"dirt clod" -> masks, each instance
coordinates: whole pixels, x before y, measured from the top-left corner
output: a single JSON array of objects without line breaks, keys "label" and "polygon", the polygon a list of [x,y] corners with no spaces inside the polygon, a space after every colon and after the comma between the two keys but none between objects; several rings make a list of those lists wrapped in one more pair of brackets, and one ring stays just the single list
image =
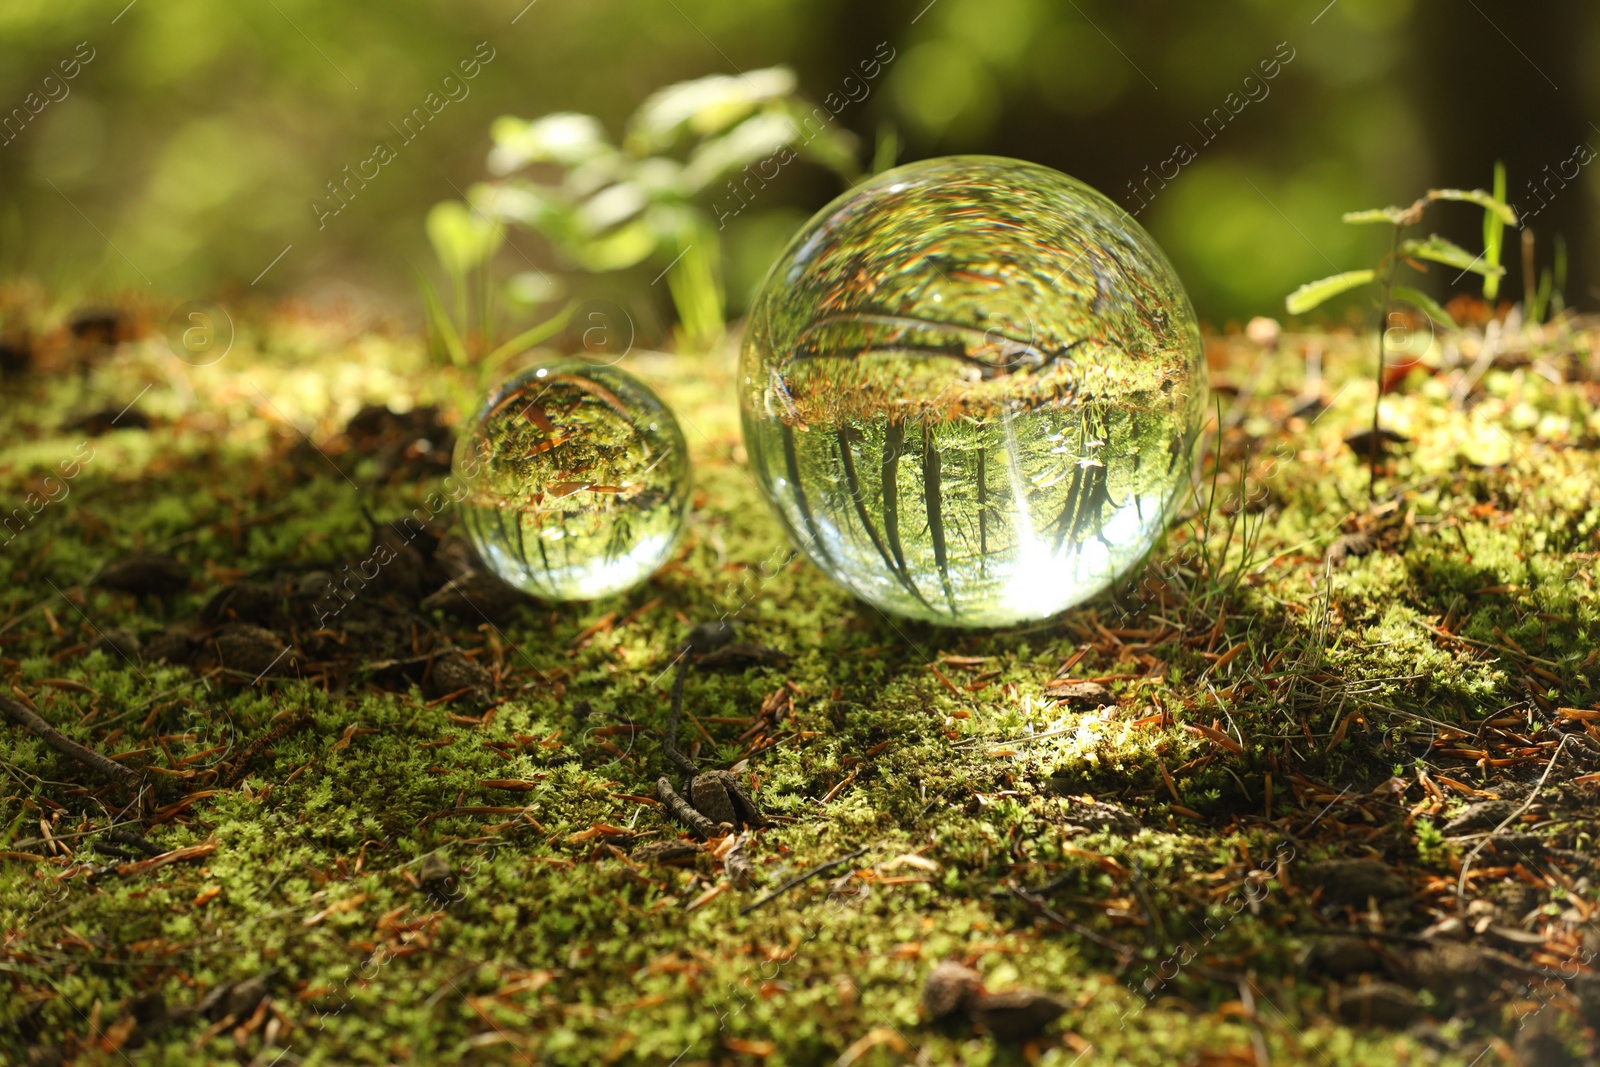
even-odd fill
[{"label": "dirt clod", "polygon": [[189,568],[171,556],[156,554],[140,554],[123,558],[104,567],[94,580],[94,584],[100,587],[142,596],[170,596],[187,588],[190,580]]},{"label": "dirt clod", "polygon": [[972,1005],[972,1014],[997,1040],[1010,1043],[1019,1043],[1037,1037],[1052,1022],[1066,1012],[1066,1005],[1046,994],[1025,990],[978,994]]},{"label": "dirt clod", "polygon": [[1341,566],[1348,557],[1360,557],[1369,554],[1375,546],[1375,541],[1369,533],[1359,531],[1342,535],[1331,544],[1324,557],[1334,566]]},{"label": "dirt clod", "polygon": [[726,645],[734,639],[735,631],[733,624],[729,620],[719,619],[697,625],[690,630],[686,642],[692,655],[704,655]]},{"label": "dirt clod", "polygon": [[1059,679],[1052,682],[1042,694],[1044,698],[1052,700],[1071,708],[1096,709],[1116,703],[1115,697],[1110,689],[1104,685],[1089,681]]},{"label": "dirt clod", "polygon": [[1426,989],[1442,1000],[1452,1002],[1485,994],[1500,982],[1488,953],[1474,945],[1454,941],[1440,940],[1431,945],[1414,951],[1401,959],[1398,977],[1402,974],[1408,977],[1413,985]]},{"label": "dirt clod", "polygon": [[457,880],[455,870],[441,852],[431,852],[423,858],[418,870],[418,880],[423,890],[437,905],[453,900],[457,885]]},{"label": "dirt clod", "polygon": [[167,630],[144,642],[143,654],[146,661],[158,664],[164,662],[176,665],[189,664],[195,656],[197,644],[186,628],[179,626]]},{"label": "dirt clod", "polygon": [[1341,979],[1364,973],[1369,973],[1382,970],[1384,961],[1382,955],[1372,947],[1366,939],[1353,936],[1332,936],[1319,939],[1308,954],[1307,963],[1317,972]]},{"label": "dirt clod", "polygon": [[198,621],[202,627],[212,628],[231,623],[247,623],[269,628],[280,620],[281,613],[279,599],[271,586],[255,582],[241,582],[223,587],[211,596],[199,612]]},{"label": "dirt clod", "polygon": [[221,628],[214,637],[214,644],[219,666],[235,672],[256,676],[283,665],[292,658],[292,653],[285,653],[285,641],[278,633],[261,627],[247,624],[231,624]]},{"label": "dirt clod", "polygon": [[141,657],[142,643],[134,631],[125,627],[113,627],[101,630],[90,648],[101,649],[113,656],[120,656],[135,662]]},{"label": "dirt clod", "polygon": [[1418,995],[1405,987],[1389,982],[1376,981],[1342,989],[1338,995],[1337,1012],[1345,1022],[1357,1025],[1372,1025],[1400,1028],[1412,1022],[1422,1013],[1423,1005]]},{"label": "dirt clod", "polygon": [[448,473],[454,444],[453,433],[442,423],[440,410],[434,406],[417,406],[403,412],[396,412],[383,405],[366,405],[347,422],[345,433],[351,453],[374,462],[379,480],[393,482],[406,481]]},{"label": "dirt clod", "polygon": [[[1377,452],[1381,456],[1387,455],[1397,446],[1409,444],[1411,439],[1397,432],[1384,427],[1376,431]],[[1343,442],[1359,457],[1367,457],[1374,444],[1374,431],[1367,429],[1346,436]]]},{"label": "dirt clod", "polygon": [[131,320],[121,311],[114,308],[85,308],[74,311],[68,321],[69,330],[74,339],[91,344],[112,345],[131,336]]},{"label": "dirt clod", "polygon": [[732,642],[704,655],[698,662],[698,666],[704,669],[742,669],[754,666],[783,666],[793,658],[779,650],[751,642]]},{"label": "dirt clod", "polygon": [[943,1019],[969,1010],[982,987],[981,976],[975,971],[954,960],[945,960],[937,965],[926,978],[921,998],[923,1016],[930,1021]]},{"label": "dirt clod", "polygon": [[[1075,825],[1091,831],[1106,829],[1115,834],[1126,835],[1137,833],[1141,825],[1138,817],[1119,804],[1069,794],[1064,809],[1064,816],[1069,825]],[[1057,779],[1052,779],[1052,790],[1067,791],[1054,785]]]},{"label": "dirt clod", "polygon": [[1380,902],[1405,897],[1410,893],[1410,886],[1406,879],[1381,861],[1373,859],[1354,859],[1350,860],[1334,860],[1307,865],[1303,872],[1304,881],[1322,890],[1321,901],[1325,904],[1366,905],[1370,898]]},{"label": "dirt clod", "polygon": [[147,430],[151,424],[149,417],[139,411],[113,407],[97,410],[74,418],[66,424],[65,429],[77,431],[91,437],[100,437],[113,430]]},{"label": "dirt clod", "polygon": [[461,653],[452,651],[435,660],[430,678],[430,690],[434,696],[439,697],[466,690],[464,697],[468,702],[481,705],[486,704],[492,699],[493,679],[487,670]]},{"label": "dirt clod", "polygon": [[677,840],[668,841],[650,841],[635,847],[630,854],[630,858],[636,862],[660,864],[670,866],[683,866],[691,864],[702,851],[700,846]]}]

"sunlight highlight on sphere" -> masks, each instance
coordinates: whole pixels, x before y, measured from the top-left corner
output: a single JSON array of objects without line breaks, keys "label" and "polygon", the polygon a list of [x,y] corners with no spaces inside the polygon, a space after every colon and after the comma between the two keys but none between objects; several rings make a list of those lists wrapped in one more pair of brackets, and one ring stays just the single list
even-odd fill
[{"label": "sunlight highlight on sphere", "polygon": [[454,476],[469,488],[461,503],[462,521],[479,554],[500,577],[527,592],[550,600],[585,600],[622,592],[646,580],[668,558],[681,532],[689,502],[690,470],[686,445],[675,418],[653,391],[633,376],[613,366],[596,367],[577,359],[551,360],[508,381],[491,393],[458,440],[454,457]]},{"label": "sunlight highlight on sphere", "polygon": [[1125,211],[1085,184],[1046,167],[1011,159],[973,156],[927,160],[888,171],[838,198],[801,229],[767,275],[750,313],[740,363],[741,414],[751,469],[796,543],[827,575],[871,604],[895,615],[951,625],[996,626],[1047,618],[1100,592],[1150,550],[1191,475],[1191,455],[1207,388],[1198,324],[1184,289],[1156,244]]}]

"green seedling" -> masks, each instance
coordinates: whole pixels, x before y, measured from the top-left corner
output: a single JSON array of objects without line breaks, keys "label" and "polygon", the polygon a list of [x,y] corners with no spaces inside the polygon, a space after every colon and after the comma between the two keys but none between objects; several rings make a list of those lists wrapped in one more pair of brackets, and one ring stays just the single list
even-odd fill
[{"label": "green seedling", "polygon": [[[1502,226],[1516,224],[1516,215],[1504,200],[1503,168],[1497,168],[1494,193],[1483,190],[1433,189],[1407,207],[1389,207],[1345,213],[1342,221],[1352,224],[1389,224],[1393,231],[1391,246],[1373,268],[1348,271],[1302,285],[1285,299],[1289,314],[1303,314],[1339,295],[1373,283],[1381,287],[1381,313],[1378,340],[1377,391],[1368,446],[1369,493],[1375,486],[1382,437],[1380,423],[1381,405],[1384,394],[1387,326],[1396,301],[1413,306],[1430,319],[1451,330],[1456,324],[1437,301],[1415,287],[1396,283],[1399,268],[1403,265],[1419,272],[1427,270],[1420,260],[1433,261],[1484,277],[1486,297],[1496,290],[1504,268],[1499,264]],[[1483,208],[1486,217],[1484,226],[1485,250],[1476,256],[1436,233],[1423,238],[1405,238],[1405,231],[1419,223],[1428,206],[1440,200],[1473,203]]]},{"label": "green seedling", "polygon": [[473,186],[466,195],[472,209],[453,200],[435,208],[441,228],[475,217],[494,227],[513,226],[538,232],[570,265],[593,274],[623,270],[651,261],[660,263],[686,344],[703,347],[715,342],[724,331],[725,302],[721,272],[720,227],[757,195],[785,163],[802,158],[826,167],[848,182],[860,175],[853,136],[831,122],[829,113],[797,94],[794,73],[777,66],[736,76],[715,75],[670,86],[649,97],[629,118],[621,144],[613,143],[597,117],[560,112],[530,121],[505,115],[494,122],[488,168],[498,179]]},{"label": "green seedling", "polygon": [[1563,293],[1566,284],[1567,268],[1567,254],[1565,242],[1561,235],[1556,235],[1553,267],[1547,267],[1540,271],[1536,269],[1535,253],[1535,239],[1532,227],[1523,229],[1522,246],[1525,322],[1530,326],[1538,326],[1544,322],[1547,315],[1559,316],[1565,308]]}]

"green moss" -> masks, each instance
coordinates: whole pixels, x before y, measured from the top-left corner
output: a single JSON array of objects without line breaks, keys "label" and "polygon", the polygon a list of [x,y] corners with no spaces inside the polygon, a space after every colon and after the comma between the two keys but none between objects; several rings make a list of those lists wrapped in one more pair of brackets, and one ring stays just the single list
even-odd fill
[{"label": "green moss", "polygon": [[[81,379],[30,380],[1,418],[0,489],[17,504],[81,439],[61,427],[85,405],[119,407],[146,385],[152,428],[94,439],[95,460],[1,552],[4,674],[69,735],[106,752],[128,752],[196,722],[236,747],[300,711],[311,720],[259,754],[237,788],[199,799],[148,831],[164,848],[215,842],[209,855],[129,877],[65,878],[66,858],[0,860],[0,965],[13,992],[7,1010],[86,1063],[121,1062],[90,1039],[90,1020],[113,1034],[136,993],[157,989],[173,1008],[271,969],[276,1043],[307,1063],[404,1062],[826,1063],[874,1031],[882,1041],[858,1062],[1018,1063],[1014,1050],[916,1017],[921,981],[937,959],[968,957],[995,989],[1025,984],[1066,1001],[1071,1041],[1048,1048],[1040,1062],[1158,1064],[1263,1042],[1278,1063],[1461,1062],[1515,1025],[1501,998],[1460,1025],[1460,1046],[1440,1053],[1422,1037],[1344,1026],[1329,1015],[1326,984],[1301,963],[1319,916],[1298,871],[1315,860],[1380,851],[1417,876],[1452,870],[1437,826],[1454,807],[1407,825],[1406,808],[1428,798],[1416,780],[1372,822],[1327,797],[1374,793],[1396,768],[1440,765],[1427,746],[1442,724],[1474,722],[1523,697],[1526,667],[1545,665],[1546,701],[1580,707],[1596,701],[1597,600],[1591,551],[1600,516],[1600,460],[1571,441],[1597,426],[1590,393],[1518,370],[1487,377],[1488,398],[1464,411],[1426,385],[1385,402],[1416,443],[1391,482],[1406,522],[1382,548],[1332,567],[1321,556],[1365,502],[1366,472],[1337,439],[1367,418],[1360,380],[1315,423],[1286,418],[1286,397],[1261,397],[1226,441],[1215,501],[1183,518],[1143,572],[1098,601],[1027,632],[961,633],[890,621],[850,599],[789,550],[741,466],[727,356],[629,358],[680,410],[698,463],[696,506],[682,557],[640,590],[599,603],[524,608],[502,633],[440,619],[459,644],[502,662],[500,705],[485,726],[449,718],[471,711],[352,681],[342,692],[286,676],[249,687],[75,647],[116,626],[150,636],[193,613],[228,575],[325,566],[364,550],[363,505],[378,516],[411,510],[433,486],[371,483],[376,469],[345,453],[337,431],[362,402],[471,404],[471,383],[425,365],[415,340],[347,336],[337,324],[262,319],[219,367],[180,369],[152,343],[127,346]],[[655,734],[668,703],[664,672],[685,625],[725,614],[794,659],[786,668],[691,676],[688,706],[712,736],[701,757],[723,767],[746,755],[743,722],[782,685],[793,706],[750,768],[773,824],[749,848],[764,886],[865,845],[861,858],[742,917],[752,895],[726,891],[688,910],[718,880],[717,864],[635,870],[590,832],[602,823],[623,843],[677,834],[641,796],[664,768]],[[39,818],[81,853],[121,799],[28,734],[0,729],[4,849],[43,855]],[[136,1063],[271,1062],[266,1027],[200,1039],[206,1020],[180,1020],[128,1055]],[[99,566],[135,550],[173,552],[205,577],[163,604],[85,585]],[[1041,694],[1062,663],[1076,657],[1073,677],[1109,679],[1116,711],[1058,709]],[[407,879],[436,850],[458,869],[458,898],[439,908]],[[1081,795],[1121,804],[1137,823],[1131,833],[1082,825]],[[1510,446],[1503,466],[1463,466],[1462,449],[1487,425]],[[185,798],[190,782],[152,775],[138,809],[146,817]],[[1008,888],[1053,884],[1049,908],[1096,937],[1066,931]],[[1538,767],[1486,772],[1457,759],[1449,773],[1483,787]],[[1234,1005],[1244,973],[1260,984],[1254,1021]],[[1326,363],[1353,376],[1361,369],[1354,340]],[[30,1040],[11,1027],[0,1044],[17,1055]],[[1186,728],[1216,726],[1242,753]],[[520,793],[481,784],[506,778],[535,783]],[[1466,644],[1433,633],[1447,613]],[[609,613],[628,622],[579,638]],[[522,815],[461,809],[527,806]]]}]

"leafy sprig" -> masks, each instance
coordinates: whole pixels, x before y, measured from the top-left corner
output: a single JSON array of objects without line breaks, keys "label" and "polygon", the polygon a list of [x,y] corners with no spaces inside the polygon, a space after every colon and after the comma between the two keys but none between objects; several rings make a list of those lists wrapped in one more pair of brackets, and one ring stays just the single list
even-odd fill
[{"label": "leafy sprig", "polygon": [[723,334],[724,306],[717,221],[703,204],[720,184],[742,174],[733,191],[757,189],[774,175],[750,174],[749,167],[770,160],[805,159],[826,167],[848,182],[860,174],[854,137],[840,126],[812,116],[829,114],[798,94],[793,72],[777,66],[736,76],[715,75],[673,85],[654,93],[629,117],[620,144],[612,142],[597,117],[562,112],[531,120],[505,116],[492,123],[488,169],[498,179],[472,186],[465,205],[450,200],[434,208],[428,228],[448,272],[467,271],[493,253],[504,225],[538,231],[571,264],[590,273],[624,270],[653,258],[664,264],[667,284],[687,340],[702,345]]},{"label": "leafy sprig", "polygon": [[[1303,314],[1340,295],[1369,285],[1381,285],[1381,314],[1378,341],[1377,393],[1369,442],[1369,491],[1375,486],[1381,435],[1380,416],[1384,391],[1387,326],[1395,301],[1410,305],[1445,328],[1456,328],[1450,314],[1435,300],[1417,288],[1395,282],[1401,265],[1421,272],[1427,270],[1423,261],[1435,262],[1483,277],[1484,299],[1494,300],[1504,268],[1500,263],[1504,226],[1517,226],[1517,217],[1505,200],[1505,168],[1497,162],[1492,190],[1432,189],[1406,207],[1393,206],[1344,213],[1344,223],[1390,225],[1394,231],[1390,249],[1373,268],[1347,271],[1301,285],[1285,299],[1289,314]],[[1406,230],[1420,223],[1428,207],[1439,201],[1471,203],[1483,208],[1484,250],[1476,255],[1436,233],[1420,239],[1402,237]]]}]

